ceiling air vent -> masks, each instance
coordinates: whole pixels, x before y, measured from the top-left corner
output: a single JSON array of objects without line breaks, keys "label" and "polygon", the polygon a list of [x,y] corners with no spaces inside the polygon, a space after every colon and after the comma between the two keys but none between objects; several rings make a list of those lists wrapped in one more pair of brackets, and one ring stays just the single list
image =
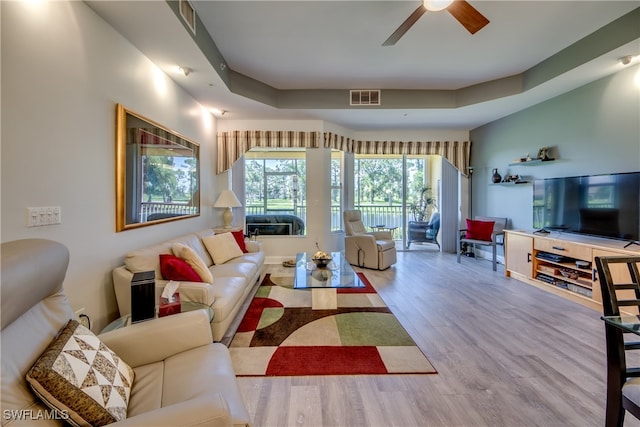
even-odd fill
[{"label": "ceiling air vent", "polygon": [[350,106],[373,105],[380,105],[380,90],[350,90]]},{"label": "ceiling air vent", "polygon": [[180,0],[179,5],[180,13],[182,17],[194,34],[196,33],[196,13],[191,3],[187,0]]}]

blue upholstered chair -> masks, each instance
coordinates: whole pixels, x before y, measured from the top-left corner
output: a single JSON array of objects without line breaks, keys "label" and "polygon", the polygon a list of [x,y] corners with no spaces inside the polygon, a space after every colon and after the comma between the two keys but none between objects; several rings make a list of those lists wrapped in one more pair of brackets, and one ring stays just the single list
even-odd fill
[{"label": "blue upholstered chair", "polygon": [[407,249],[409,249],[411,243],[418,242],[432,243],[437,245],[439,250],[441,248],[437,239],[440,227],[440,215],[438,212],[434,212],[431,216],[429,222],[415,221],[409,221],[408,226],[408,232]]}]

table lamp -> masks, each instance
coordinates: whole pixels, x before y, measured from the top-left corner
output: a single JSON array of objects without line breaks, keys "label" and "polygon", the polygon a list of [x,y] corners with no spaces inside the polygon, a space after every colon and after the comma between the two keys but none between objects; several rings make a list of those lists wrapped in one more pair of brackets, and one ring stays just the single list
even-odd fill
[{"label": "table lamp", "polygon": [[232,207],[241,207],[242,205],[234,193],[230,190],[224,190],[220,195],[216,201],[213,206],[219,208],[226,208],[226,209],[223,215],[224,227],[228,229],[231,228],[232,216]]}]

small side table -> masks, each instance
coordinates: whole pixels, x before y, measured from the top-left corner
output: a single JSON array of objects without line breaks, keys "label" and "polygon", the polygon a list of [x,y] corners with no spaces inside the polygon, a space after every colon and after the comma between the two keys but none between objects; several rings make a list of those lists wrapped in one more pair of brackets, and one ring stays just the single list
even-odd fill
[{"label": "small side table", "polygon": [[[189,301],[181,301],[181,312],[185,312],[199,310],[205,310],[209,317],[209,323],[213,320],[214,316],[214,312],[212,308],[206,304]],[[104,333],[125,327],[131,325],[131,314],[129,313],[113,321],[101,330],[100,334]],[[158,311],[156,306],[156,318],[158,318],[157,311]]]},{"label": "small side table", "polygon": [[400,227],[394,226],[378,225],[372,225],[371,227],[373,231],[388,231],[392,234],[392,238],[395,238],[395,231]]}]

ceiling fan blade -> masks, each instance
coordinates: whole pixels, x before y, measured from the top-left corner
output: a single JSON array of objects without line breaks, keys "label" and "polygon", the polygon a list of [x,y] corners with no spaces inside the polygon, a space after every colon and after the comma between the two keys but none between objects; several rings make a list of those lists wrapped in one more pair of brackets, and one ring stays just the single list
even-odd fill
[{"label": "ceiling fan blade", "polygon": [[490,21],[465,0],[455,0],[446,10],[468,30],[472,34],[474,34],[488,24]]},{"label": "ceiling fan blade", "polygon": [[417,21],[426,11],[426,8],[421,3],[420,6],[398,27],[381,46],[388,46],[396,44],[399,40]]}]

